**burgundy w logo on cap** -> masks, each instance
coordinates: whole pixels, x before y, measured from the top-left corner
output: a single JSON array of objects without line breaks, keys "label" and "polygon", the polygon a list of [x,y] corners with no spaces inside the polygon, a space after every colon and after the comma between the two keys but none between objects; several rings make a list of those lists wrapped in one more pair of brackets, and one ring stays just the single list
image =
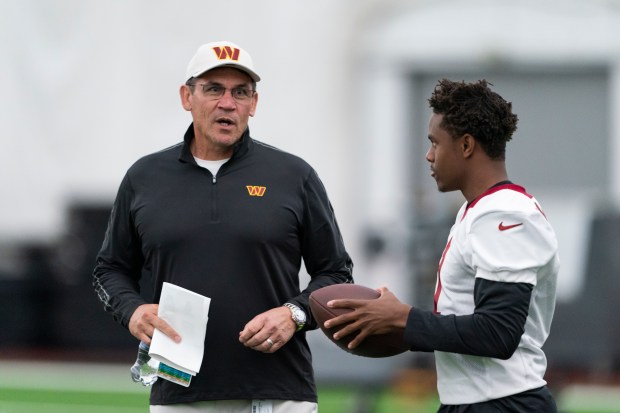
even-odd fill
[{"label": "burgundy w logo on cap", "polygon": [[221,47],[217,46],[212,48],[219,60],[230,60],[237,61],[239,58],[240,50],[237,48],[235,48],[228,46]]}]

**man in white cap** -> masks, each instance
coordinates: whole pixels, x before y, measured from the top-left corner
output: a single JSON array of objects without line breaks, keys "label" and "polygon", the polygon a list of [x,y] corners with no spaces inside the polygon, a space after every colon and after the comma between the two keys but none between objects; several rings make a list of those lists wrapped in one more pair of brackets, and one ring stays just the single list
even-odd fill
[{"label": "man in white cap", "polygon": [[[305,331],[318,327],[309,312],[308,298],[311,292],[326,285],[352,282],[352,262],[346,250],[327,194],[315,171],[302,159],[264,144],[250,137],[248,121],[255,113],[258,100],[256,84],[260,79],[247,52],[231,42],[216,42],[202,45],[191,60],[180,93],[183,108],[191,113],[193,120],[181,143],[138,160],[127,172],[120,186],[111,214],[107,232],[94,270],[94,287],[105,308],[138,339],[149,345],[155,328],[179,343],[182,339],[174,328],[158,316],[158,304],[163,282],[169,282],[211,298],[202,366],[187,388],[166,380],[158,380],[153,386],[150,398],[151,412],[235,412],[254,413],[317,412],[317,398],[309,347],[305,338]],[[150,303],[139,295],[138,285],[142,272],[152,275],[154,289]],[[298,276],[302,259],[311,278],[308,286],[301,292]]]}]

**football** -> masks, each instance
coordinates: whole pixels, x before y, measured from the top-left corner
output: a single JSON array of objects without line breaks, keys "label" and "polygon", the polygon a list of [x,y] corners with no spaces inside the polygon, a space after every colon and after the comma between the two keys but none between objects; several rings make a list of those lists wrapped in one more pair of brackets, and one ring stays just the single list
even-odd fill
[{"label": "football", "polygon": [[363,286],[355,284],[335,284],[318,289],[310,294],[309,301],[310,308],[314,318],[326,336],[340,348],[352,354],[365,357],[377,358],[393,356],[409,350],[404,342],[402,333],[393,333],[374,335],[369,336],[356,348],[352,350],[346,347],[355,336],[355,333],[346,336],[338,340],[333,340],[333,334],[343,326],[328,329],[324,327],[324,322],[336,316],[348,313],[352,311],[352,309],[341,308],[337,309],[328,308],[327,304],[330,300],[339,299],[375,299],[379,297],[379,292],[373,289]]}]

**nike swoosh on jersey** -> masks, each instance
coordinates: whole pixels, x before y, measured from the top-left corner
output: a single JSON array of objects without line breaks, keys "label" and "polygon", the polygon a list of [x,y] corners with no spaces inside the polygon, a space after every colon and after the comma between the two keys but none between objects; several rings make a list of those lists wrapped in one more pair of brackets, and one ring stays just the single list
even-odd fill
[{"label": "nike swoosh on jersey", "polygon": [[514,224],[510,225],[504,225],[503,222],[500,222],[498,228],[500,231],[504,231],[513,228],[523,225],[523,223]]}]

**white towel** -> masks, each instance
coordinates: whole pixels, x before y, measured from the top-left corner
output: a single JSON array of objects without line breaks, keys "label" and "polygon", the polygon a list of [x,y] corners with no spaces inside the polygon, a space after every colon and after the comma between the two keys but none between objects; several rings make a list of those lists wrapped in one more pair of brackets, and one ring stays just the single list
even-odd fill
[{"label": "white towel", "polygon": [[199,371],[202,362],[209,308],[211,299],[170,283],[164,282],[159,304],[158,315],[177,331],[182,338],[180,343],[175,342],[160,331],[156,329],[153,335],[149,351],[151,357],[171,367],[195,376]]}]

